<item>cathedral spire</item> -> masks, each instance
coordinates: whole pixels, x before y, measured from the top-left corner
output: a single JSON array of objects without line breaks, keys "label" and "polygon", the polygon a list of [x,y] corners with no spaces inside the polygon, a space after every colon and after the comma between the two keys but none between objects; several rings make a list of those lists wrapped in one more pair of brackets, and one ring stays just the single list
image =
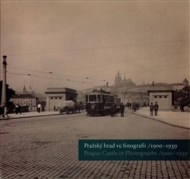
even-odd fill
[{"label": "cathedral spire", "polygon": [[124,74],[124,81],[126,81],[126,74]]},{"label": "cathedral spire", "polygon": [[26,86],[24,84],[23,90],[23,94],[27,94]]},{"label": "cathedral spire", "polygon": [[124,74],[124,78],[122,74],[122,78],[119,71],[119,69],[117,73],[115,76],[115,85],[114,83],[115,87],[128,87],[135,86],[135,82],[134,84],[133,81],[131,79],[127,79],[126,76],[125,72]]},{"label": "cathedral spire", "polygon": [[119,71],[118,69],[118,72],[116,76],[115,77],[115,85],[117,86],[121,83],[122,79]]},{"label": "cathedral spire", "polygon": [[33,93],[32,88],[30,85],[29,88],[28,93],[31,94]]}]

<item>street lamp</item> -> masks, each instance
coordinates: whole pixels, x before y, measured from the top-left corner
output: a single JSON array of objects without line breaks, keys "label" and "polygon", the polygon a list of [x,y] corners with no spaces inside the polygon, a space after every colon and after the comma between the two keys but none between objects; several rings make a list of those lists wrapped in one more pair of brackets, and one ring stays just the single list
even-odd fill
[{"label": "street lamp", "polygon": [[7,66],[7,62],[6,61],[7,57],[5,54],[3,57],[3,64],[2,62],[3,66],[3,72],[2,77],[3,75],[2,80],[2,94],[1,103],[3,106],[6,102],[6,76],[7,68],[6,70]]}]

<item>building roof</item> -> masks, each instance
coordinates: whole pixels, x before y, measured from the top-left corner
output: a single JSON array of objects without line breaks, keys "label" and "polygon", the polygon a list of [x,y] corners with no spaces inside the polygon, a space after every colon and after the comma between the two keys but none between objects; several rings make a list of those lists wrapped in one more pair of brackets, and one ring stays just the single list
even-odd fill
[{"label": "building roof", "polygon": [[171,83],[171,85],[176,86],[184,86],[184,84],[182,83]]},{"label": "building roof", "polygon": [[27,99],[30,98],[35,99],[37,98],[30,94],[17,94],[13,96],[12,99]]},{"label": "building roof", "polygon": [[159,86],[153,85],[155,86],[151,86],[148,90],[147,89],[148,93],[153,92],[172,92],[173,90],[172,86],[163,86],[157,85]]},{"label": "building roof", "polygon": [[75,89],[65,88],[47,88],[47,91],[45,91],[46,94],[55,93],[76,93],[76,90]]}]

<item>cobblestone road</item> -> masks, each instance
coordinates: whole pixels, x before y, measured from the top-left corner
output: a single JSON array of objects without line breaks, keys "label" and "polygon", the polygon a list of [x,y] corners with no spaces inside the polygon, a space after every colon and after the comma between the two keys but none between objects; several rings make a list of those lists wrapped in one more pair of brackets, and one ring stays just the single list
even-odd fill
[{"label": "cobblestone road", "polygon": [[123,179],[159,179],[174,178],[179,179],[183,178],[186,179],[190,178],[190,172],[189,174],[190,164],[188,161],[78,161],[78,140],[81,139],[189,139],[189,130],[182,129],[173,127],[131,114],[127,114],[127,117],[121,118],[120,117],[112,118],[108,116],[104,117],[88,117],[84,113],[65,116],[57,116],[21,119],[17,119],[6,121],[0,121],[1,128],[0,135],[0,140],[1,144],[0,149],[0,161],[1,179],[79,179],[110,179]]}]

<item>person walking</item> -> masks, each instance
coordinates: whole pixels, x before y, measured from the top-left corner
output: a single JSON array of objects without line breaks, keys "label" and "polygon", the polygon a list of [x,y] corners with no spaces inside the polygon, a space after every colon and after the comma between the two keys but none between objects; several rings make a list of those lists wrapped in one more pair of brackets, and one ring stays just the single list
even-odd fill
[{"label": "person walking", "polygon": [[19,105],[17,103],[15,106],[15,114],[18,114],[19,110]]},{"label": "person walking", "polygon": [[117,106],[115,102],[114,104],[114,117],[118,116],[117,115]]},{"label": "person walking", "polygon": [[135,102],[133,102],[132,107],[133,111],[136,112],[137,108],[137,103]]},{"label": "person walking", "polygon": [[181,113],[182,112],[184,112],[184,107],[186,106],[182,103],[180,106]]},{"label": "person walking", "polygon": [[4,118],[4,106],[2,104],[0,107],[0,118]]},{"label": "person walking", "polygon": [[21,115],[21,106],[18,104],[16,104],[15,109],[15,114],[16,114],[20,113]]},{"label": "person walking", "polygon": [[124,113],[125,107],[122,102],[120,105],[120,111],[121,117],[124,117]]},{"label": "person walking", "polygon": [[158,114],[158,112],[159,106],[157,102],[156,101],[154,106],[155,116],[159,115]]},{"label": "person walking", "polygon": [[154,106],[152,102],[149,107],[150,111],[150,115],[153,116],[153,114]]},{"label": "person walking", "polygon": [[40,114],[41,110],[41,104],[39,103],[37,107],[37,110]]},{"label": "person walking", "polygon": [[110,111],[111,117],[113,117],[115,116],[115,103],[113,103],[112,102]]},{"label": "person walking", "polygon": [[21,107],[19,103],[18,105],[18,113],[22,114],[20,113],[23,113],[21,111]]},{"label": "person walking", "polygon": [[4,117],[8,119],[9,119],[8,110],[8,108],[6,104],[4,106]]}]

